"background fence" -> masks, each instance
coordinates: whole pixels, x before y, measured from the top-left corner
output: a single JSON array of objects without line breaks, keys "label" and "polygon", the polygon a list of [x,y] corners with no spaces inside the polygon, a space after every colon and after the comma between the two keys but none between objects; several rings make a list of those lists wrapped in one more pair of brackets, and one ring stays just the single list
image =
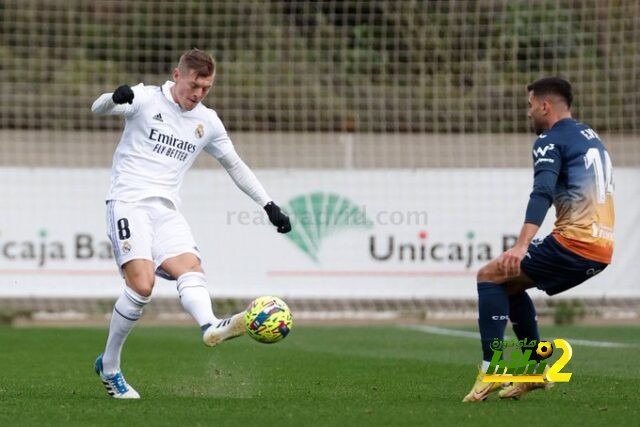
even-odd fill
[{"label": "background fence", "polygon": [[[464,1],[234,1],[6,0],[0,2],[0,89],[4,97],[0,109],[0,128],[13,131],[3,135],[2,163],[15,165],[15,157],[23,164],[50,162],[56,166],[103,166],[111,159],[102,147],[117,140],[121,120],[92,117],[88,107],[97,96],[123,83],[163,84],[183,51],[195,45],[212,53],[218,61],[217,84],[205,102],[217,110],[250,161],[258,160],[261,167],[328,167],[361,166],[345,164],[342,149],[334,150],[338,134],[353,134],[365,167],[420,167],[415,158],[435,157],[428,166],[459,164],[464,167],[496,163],[501,166],[523,161],[509,150],[491,154],[499,159],[483,159],[476,147],[485,143],[488,135],[528,133],[525,85],[544,75],[560,75],[572,81],[576,95],[574,114],[603,134],[629,135],[623,140],[610,141],[617,165],[640,163],[640,146],[631,138],[638,135],[640,111],[640,6],[639,1],[518,1],[496,0]],[[265,132],[314,133],[301,139],[306,151],[291,150],[292,140],[278,136],[257,148]],[[455,155],[452,162],[435,141],[445,141]],[[412,135],[439,135],[420,145]],[[385,134],[384,144],[367,134]],[[450,136],[461,134],[469,135],[463,141]],[[531,137],[525,137],[521,145],[528,146]]]},{"label": "background fence", "polygon": [[[640,1],[498,0],[460,1],[278,1],[0,0],[0,159],[3,181],[0,222],[0,293],[15,295],[12,285],[16,280],[28,284],[47,276],[46,267],[22,255],[43,242],[42,231],[50,236],[80,232],[59,228],[53,218],[72,216],[71,222],[101,233],[101,216],[95,225],[86,215],[102,196],[100,183],[87,191],[70,184],[79,172],[98,175],[108,168],[122,125],[121,119],[91,116],[91,101],[122,83],[160,85],[168,78],[181,52],[193,46],[209,51],[218,62],[216,85],[204,102],[219,112],[241,156],[259,172],[268,169],[271,193],[284,203],[296,194],[287,193],[292,173],[324,169],[351,189],[372,170],[386,173],[388,185],[370,186],[364,194],[354,190],[346,196],[374,205],[388,199],[419,200],[431,214],[443,198],[466,197],[470,205],[456,204],[455,224],[428,223],[429,229],[456,230],[478,214],[485,222],[474,223],[474,232],[489,228],[499,212],[514,211],[515,219],[505,220],[504,231],[517,232],[530,184],[526,182],[494,200],[479,199],[474,185],[460,177],[471,169],[520,168],[529,175],[532,136],[526,117],[526,85],[542,76],[559,75],[573,82],[575,97],[573,115],[594,127],[604,139],[616,167],[629,177],[622,191],[630,199],[640,195],[635,179],[640,165]],[[430,182],[400,181],[398,173],[428,168],[448,171]],[[623,224],[635,224],[640,219],[636,208],[622,200],[616,207]],[[55,298],[58,280],[91,286],[94,277],[51,276],[51,296]],[[635,230],[624,230],[630,247],[618,247],[630,260],[640,255]],[[299,185],[311,191],[339,191],[338,183],[329,189],[308,173]],[[186,203],[221,193],[203,188],[184,197]],[[216,168],[214,160],[201,155],[196,168]],[[456,267],[456,271],[473,281],[474,267]],[[199,240],[216,242],[216,233],[203,232]],[[242,229],[237,239],[252,239],[252,229]],[[384,231],[413,234],[416,229],[400,228]],[[50,171],[36,180],[28,171]],[[444,280],[435,275],[424,279],[426,284]],[[633,276],[635,270],[617,272],[616,277]],[[461,240],[452,230],[443,240]],[[426,194],[424,185],[443,189]],[[66,205],[56,206],[53,190]],[[297,268],[307,268],[305,261],[294,259]],[[222,267],[210,260],[211,271]],[[218,209],[226,203],[221,199],[212,209]],[[315,268],[332,270],[327,264]]]}]

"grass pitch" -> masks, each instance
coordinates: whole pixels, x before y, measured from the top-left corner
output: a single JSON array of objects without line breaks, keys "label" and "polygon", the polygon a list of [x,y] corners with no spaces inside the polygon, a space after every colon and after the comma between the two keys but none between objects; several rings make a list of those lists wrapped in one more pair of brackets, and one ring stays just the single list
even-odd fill
[{"label": "grass pitch", "polygon": [[570,382],[558,384],[550,391],[535,391],[519,401],[501,401],[493,394],[487,402],[463,405],[460,401],[472,385],[481,351],[478,340],[463,336],[440,335],[398,327],[296,327],[287,339],[275,345],[258,344],[245,336],[212,349],[202,346],[197,328],[138,327],[130,336],[123,355],[123,367],[127,380],[142,394],[140,401],[118,401],[108,397],[93,369],[93,361],[103,347],[106,337],[106,324],[104,329],[72,328],[0,328],[0,425],[208,425],[311,426],[486,425],[563,421],[563,425],[631,425],[638,421],[640,372],[637,356],[640,345],[640,327],[542,327],[543,337],[616,342],[626,346],[611,348],[572,343],[574,356],[562,371],[574,373]]}]

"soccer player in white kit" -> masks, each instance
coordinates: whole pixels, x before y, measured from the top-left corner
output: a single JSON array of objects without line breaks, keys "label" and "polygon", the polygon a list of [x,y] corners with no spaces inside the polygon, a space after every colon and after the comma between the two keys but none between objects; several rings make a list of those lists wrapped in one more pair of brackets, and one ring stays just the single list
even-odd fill
[{"label": "soccer player in white kit", "polygon": [[127,285],[114,305],[105,352],[96,358],[95,368],[110,396],[117,398],[140,398],[139,394],[125,380],[120,367],[120,354],[127,336],[141,315],[145,305],[149,303],[156,275],[175,280],[182,305],[194,318],[202,330],[204,344],[211,346],[244,333],[243,312],[226,319],[219,319],[214,315],[197,247],[188,224],[178,209],[180,205],[179,191],[185,174],[201,151],[205,151],[216,158],[227,171],[237,186],[265,209],[270,220],[281,234],[291,231],[290,220],[271,199],[253,173],[237,154],[224,126],[214,110],[207,108],[201,102],[213,85],[215,76],[215,63],[210,55],[195,48],[183,54],[172,76],[174,81],[168,81],[160,87],[140,84],[133,87],[122,85],[113,92],[101,95],[92,105],[92,112],[99,115],[123,115],[125,119],[124,131],[114,154],[110,188],[107,197],[107,227],[117,263]]}]

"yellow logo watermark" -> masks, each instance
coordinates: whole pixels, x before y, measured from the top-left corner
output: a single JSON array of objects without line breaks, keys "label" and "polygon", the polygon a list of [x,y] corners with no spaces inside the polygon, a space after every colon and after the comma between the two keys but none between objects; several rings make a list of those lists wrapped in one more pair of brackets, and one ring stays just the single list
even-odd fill
[{"label": "yellow logo watermark", "polygon": [[[491,345],[494,352],[492,359],[482,382],[541,382],[545,381],[560,382],[569,382],[572,373],[560,372],[572,357],[572,347],[568,342],[562,339],[555,339],[553,342],[556,348],[563,351],[562,356],[545,372],[548,361],[544,360],[539,363],[535,360],[528,359],[532,353],[532,347],[536,346],[536,353],[543,358],[548,358],[553,354],[553,348],[550,342],[544,341],[537,343],[533,341],[527,344],[526,340],[510,344],[509,342],[495,341]],[[510,346],[528,348],[522,353],[512,352],[510,362],[501,359],[503,349]]]}]

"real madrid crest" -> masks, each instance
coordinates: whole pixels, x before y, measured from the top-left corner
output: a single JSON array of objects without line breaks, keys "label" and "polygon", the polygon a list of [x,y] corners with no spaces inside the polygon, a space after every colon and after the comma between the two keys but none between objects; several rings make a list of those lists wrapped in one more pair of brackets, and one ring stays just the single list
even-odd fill
[{"label": "real madrid crest", "polygon": [[128,240],[125,240],[122,244],[122,250],[125,254],[129,253],[131,249],[131,245]]},{"label": "real madrid crest", "polygon": [[202,124],[198,124],[195,130],[195,134],[197,137],[198,138],[202,138],[202,137],[204,134],[204,127]]}]

